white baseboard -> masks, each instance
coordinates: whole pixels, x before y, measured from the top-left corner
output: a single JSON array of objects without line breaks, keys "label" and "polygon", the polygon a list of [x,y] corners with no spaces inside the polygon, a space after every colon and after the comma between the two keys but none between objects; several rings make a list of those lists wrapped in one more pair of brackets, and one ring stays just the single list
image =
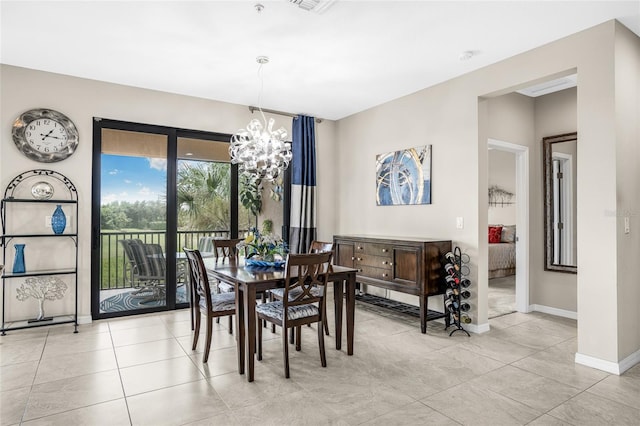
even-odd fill
[{"label": "white baseboard", "polygon": [[533,311],[545,313],[552,315],[559,316],[571,319],[577,320],[577,312],[560,309],[547,306],[543,305],[534,304],[529,306],[529,312]]},{"label": "white baseboard", "polygon": [[481,324],[464,324],[463,327],[468,331],[472,333],[479,334],[484,333],[490,331],[490,326],[488,322],[487,323]]},{"label": "white baseboard", "polygon": [[83,316],[78,316],[77,321],[78,319],[78,324],[88,324],[92,323],[92,319],[91,315],[85,315]]},{"label": "white baseboard", "polygon": [[594,368],[613,374],[620,375],[632,367],[640,362],[640,349],[619,362],[618,363],[605,360],[578,353],[575,356],[575,363]]}]

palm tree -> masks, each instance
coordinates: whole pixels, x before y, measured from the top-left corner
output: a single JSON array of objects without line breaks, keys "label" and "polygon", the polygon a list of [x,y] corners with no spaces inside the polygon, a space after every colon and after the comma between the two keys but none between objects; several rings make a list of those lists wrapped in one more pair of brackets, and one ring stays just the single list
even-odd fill
[{"label": "palm tree", "polygon": [[[181,229],[204,230],[230,230],[230,165],[226,163],[197,161],[180,161],[178,166],[177,187],[177,201],[179,208],[179,225]],[[240,189],[240,200],[239,225],[240,229],[246,229],[250,226],[255,226],[256,217],[261,208],[261,201],[260,190],[257,183],[241,176],[239,185]]]}]

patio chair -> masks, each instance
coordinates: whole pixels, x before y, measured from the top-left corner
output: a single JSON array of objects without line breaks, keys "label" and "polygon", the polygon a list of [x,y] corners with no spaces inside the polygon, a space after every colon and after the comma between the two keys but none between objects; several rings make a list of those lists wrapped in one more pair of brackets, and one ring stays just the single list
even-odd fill
[{"label": "patio chair", "polygon": [[151,301],[164,300],[166,295],[166,261],[162,247],[158,244],[147,244],[138,239],[119,240],[123,247],[128,264],[128,273],[130,280],[131,287],[137,289],[131,293],[131,297],[142,298],[144,299],[138,303],[146,303]]},{"label": "patio chair", "polygon": [[[310,254],[292,254],[288,255],[285,267],[285,282],[283,299],[258,305],[256,309],[257,321],[265,320],[282,327],[282,339],[285,377],[290,378],[287,334],[286,330],[290,328],[298,328],[304,324],[318,323],[318,341],[322,367],[326,367],[326,358],[324,342],[323,324],[326,320],[325,315],[326,293],[324,289],[327,283],[332,253],[328,252]],[[262,360],[262,327],[257,327],[257,348],[258,360]]]}]

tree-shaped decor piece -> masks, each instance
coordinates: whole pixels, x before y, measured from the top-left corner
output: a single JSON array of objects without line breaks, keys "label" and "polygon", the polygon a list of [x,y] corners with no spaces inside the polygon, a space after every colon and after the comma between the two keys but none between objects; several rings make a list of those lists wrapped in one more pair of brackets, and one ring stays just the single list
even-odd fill
[{"label": "tree-shaped decor piece", "polygon": [[28,322],[44,321],[51,320],[51,317],[45,318],[44,305],[45,300],[55,301],[63,298],[68,287],[66,283],[57,277],[45,276],[41,277],[35,277],[27,278],[23,284],[17,290],[17,300],[24,301],[31,297],[39,301],[39,312],[38,317]]}]

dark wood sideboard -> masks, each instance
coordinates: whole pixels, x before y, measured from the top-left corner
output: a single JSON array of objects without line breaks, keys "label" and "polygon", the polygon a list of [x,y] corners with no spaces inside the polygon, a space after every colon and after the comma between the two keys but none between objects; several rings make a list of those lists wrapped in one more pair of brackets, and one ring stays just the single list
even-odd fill
[{"label": "dark wood sideboard", "polygon": [[428,310],[428,297],[445,293],[446,287],[445,274],[441,262],[445,253],[452,250],[452,241],[446,240],[402,237],[398,238],[361,235],[336,235],[333,239],[335,252],[334,263],[340,265],[358,269],[357,282],[414,295],[419,297],[421,332],[426,333],[426,321],[441,318],[449,319],[447,315]]}]

